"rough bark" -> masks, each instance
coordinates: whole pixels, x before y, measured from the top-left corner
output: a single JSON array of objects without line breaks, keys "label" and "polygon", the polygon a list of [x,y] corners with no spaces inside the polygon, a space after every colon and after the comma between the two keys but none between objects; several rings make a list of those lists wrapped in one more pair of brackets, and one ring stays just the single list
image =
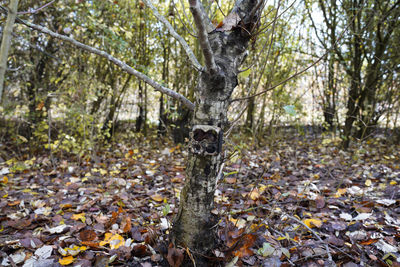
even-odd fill
[{"label": "rough bark", "polygon": [[10,0],[8,16],[3,31],[2,41],[0,49],[0,103],[2,99],[3,89],[4,83],[5,73],[7,69],[7,64],[8,54],[11,43],[12,34],[13,28],[17,13],[18,4],[19,0]]},{"label": "rough bark", "polygon": [[[193,126],[190,140],[186,183],[180,195],[180,204],[179,211],[174,221],[172,232],[172,236],[175,243],[185,246],[196,252],[205,253],[215,246],[215,234],[213,228],[216,222],[215,218],[211,212],[214,202],[214,195],[222,162],[221,147],[223,135],[222,130],[227,124],[227,112],[232,92],[236,86],[238,70],[245,56],[248,43],[251,37],[250,33],[254,30],[260,14],[260,1],[254,0],[245,0],[236,2],[230,16],[238,16],[238,23],[228,30],[220,30],[216,29],[207,33],[206,40],[199,40],[206,60],[206,71],[200,72],[196,93],[196,105],[192,121]],[[200,1],[189,1],[192,6],[201,5]],[[205,14],[196,14],[199,10],[192,10],[196,22],[196,16]],[[202,25],[197,31],[203,31],[206,26]],[[202,34],[197,34],[201,38]]]},{"label": "rough bark", "polygon": [[351,21],[350,28],[353,35],[351,53],[350,87],[347,102],[347,110],[344,129],[344,139],[342,145],[344,149],[348,149],[352,132],[353,126],[354,121],[356,121],[360,106],[359,105],[359,100],[361,88],[360,89],[362,80],[361,78],[362,64],[362,53],[361,24],[361,12],[357,12],[358,9],[361,8],[358,3],[352,2],[351,17],[357,17],[358,18]]}]

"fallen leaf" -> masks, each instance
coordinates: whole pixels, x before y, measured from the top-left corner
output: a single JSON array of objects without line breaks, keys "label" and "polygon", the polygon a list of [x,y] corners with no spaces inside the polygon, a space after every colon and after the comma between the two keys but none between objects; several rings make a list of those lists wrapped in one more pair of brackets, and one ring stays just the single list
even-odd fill
[{"label": "fallen leaf", "polygon": [[307,226],[311,228],[316,227],[320,228],[322,225],[322,221],[318,219],[306,219],[302,221],[304,222],[303,223],[307,225]]},{"label": "fallen leaf", "polygon": [[86,220],[85,215],[85,213],[80,213],[78,214],[73,214],[71,217],[71,219],[76,220],[81,220],[84,224]]},{"label": "fallen leaf", "polygon": [[237,178],[235,177],[226,177],[225,180],[226,183],[231,184],[235,184],[237,182]]},{"label": "fallen leaf", "polygon": [[260,194],[258,189],[256,188],[255,188],[249,193],[249,197],[253,200],[255,201],[256,200],[260,197]]},{"label": "fallen leaf", "polygon": [[339,215],[340,217],[341,218],[348,221],[352,220],[353,218],[350,214],[346,213],[342,213]]},{"label": "fallen leaf", "polygon": [[256,240],[256,235],[254,234],[246,234],[239,239],[238,244],[238,249],[233,252],[233,256],[234,255],[240,258],[247,257],[252,255],[255,253],[249,248],[253,246]]},{"label": "fallen leaf", "polygon": [[66,256],[68,257],[64,257],[61,259],[60,257],[59,262],[62,265],[67,265],[71,264],[74,260],[73,256]]},{"label": "fallen leaf", "polygon": [[390,206],[396,203],[396,200],[392,199],[379,199],[381,200],[376,200],[377,203],[387,206]]},{"label": "fallen leaf", "polygon": [[64,225],[60,225],[52,228],[47,229],[48,232],[52,234],[59,233],[61,233],[71,226],[67,225],[63,224]]},{"label": "fallen leaf", "polygon": [[373,213],[360,213],[360,214],[353,218],[353,220],[365,220],[369,218],[372,214]]},{"label": "fallen leaf", "polygon": [[90,230],[84,230],[79,233],[79,236],[82,241],[92,241],[96,239],[97,237],[97,236],[95,232],[95,231],[88,229]]},{"label": "fallen leaf", "polygon": [[385,253],[394,253],[398,252],[398,248],[389,244],[382,240],[380,240],[374,244],[377,248]]},{"label": "fallen leaf", "polygon": [[345,188],[339,188],[336,193],[334,197],[337,198],[341,197],[342,195],[346,193],[347,189]]},{"label": "fallen leaf", "polygon": [[168,252],[167,259],[170,266],[177,267],[181,266],[182,263],[184,258],[183,250],[181,249],[177,249],[170,245],[169,249],[168,247]]},{"label": "fallen leaf", "polygon": [[131,222],[131,218],[129,216],[125,216],[122,221],[121,224],[121,228],[123,233],[131,232],[130,231],[132,226]]},{"label": "fallen leaf", "polygon": [[50,257],[53,250],[52,246],[44,245],[46,246],[43,246],[35,251],[35,255],[40,258],[45,259],[46,259]]},{"label": "fallen leaf", "polygon": [[157,194],[153,195],[152,194],[151,199],[152,199],[157,202],[162,202],[163,201],[163,197],[161,195]]},{"label": "fallen leaf", "polygon": [[106,233],[105,235],[105,239],[99,243],[100,246],[104,246],[108,244],[109,244],[111,249],[117,249],[122,246],[125,245],[125,241],[123,237],[121,235],[117,234],[113,235],[110,233]]},{"label": "fallen leaf", "polygon": [[322,209],[325,205],[325,200],[323,196],[320,195],[319,194],[315,200],[316,206],[318,209]]}]

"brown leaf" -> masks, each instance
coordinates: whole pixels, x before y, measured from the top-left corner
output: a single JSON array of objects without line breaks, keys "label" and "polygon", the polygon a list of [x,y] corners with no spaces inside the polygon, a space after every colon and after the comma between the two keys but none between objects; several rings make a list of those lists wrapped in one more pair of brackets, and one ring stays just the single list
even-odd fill
[{"label": "brown leaf", "polygon": [[336,246],[342,246],[344,245],[344,241],[343,240],[338,238],[333,235],[330,235],[328,239],[327,238],[328,243],[329,243]]},{"label": "brown leaf", "polygon": [[253,246],[256,240],[256,235],[254,234],[247,234],[242,237],[239,240],[236,246],[238,249],[234,251],[233,252],[234,255],[240,258],[245,257],[247,257],[252,255],[255,253],[249,248]]},{"label": "brown leaf", "polygon": [[127,217],[124,217],[121,223],[121,226],[123,233],[126,233],[130,231],[132,227],[131,226],[131,218],[129,216],[125,216]]},{"label": "brown leaf", "polygon": [[235,184],[237,182],[237,178],[235,177],[226,177],[225,179],[226,183],[231,184]]},{"label": "brown leaf", "polygon": [[150,196],[151,198],[152,199],[157,202],[162,202],[164,198],[159,194],[157,194]]},{"label": "brown leaf", "polygon": [[323,196],[319,195],[318,195],[315,201],[316,205],[317,208],[320,209],[324,207],[325,205],[325,200]]},{"label": "brown leaf", "polygon": [[239,23],[240,21],[240,17],[236,12],[232,12],[234,13],[231,13],[224,18],[223,22],[220,22],[217,26],[217,31],[229,31],[236,27]]},{"label": "brown leaf", "polygon": [[156,230],[152,228],[148,227],[150,228],[147,228],[147,232],[142,236],[144,236],[144,240],[146,244],[153,245],[154,245],[158,235]]},{"label": "brown leaf", "polygon": [[177,249],[172,246],[172,244],[171,244],[168,249],[168,252],[167,259],[170,265],[174,267],[178,267],[182,264],[184,257],[183,250],[181,249]]},{"label": "brown leaf", "polygon": [[99,248],[100,246],[98,242],[90,241],[82,241],[81,244],[89,247],[95,248]]},{"label": "brown leaf", "polygon": [[144,257],[152,254],[151,253],[151,252],[147,250],[147,246],[142,244],[141,244],[134,246],[132,251],[132,255],[138,257]]},{"label": "brown leaf", "polygon": [[36,110],[38,111],[42,110],[45,104],[43,101],[41,102],[37,105]]},{"label": "brown leaf", "polygon": [[96,239],[97,237],[96,233],[95,232],[95,231],[88,229],[90,230],[84,230],[79,233],[80,239],[83,241],[92,241]]},{"label": "brown leaf", "polygon": [[15,206],[20,204],[22,202],[19,200],[18,200],[8,203],[8,206]]},{"label": "brown leaf", "polygon": [[367,240],[360,242],[361,245],[370,245],[377,242],[379,240],[377,239],[371,239]]},{"label": "brown leaf", "polygon": [[11,221],[9,222],[9,226],[16,229],[21,229],[19,230],[25,229],[32,224],[32,219],[21,219],[19,220]]}]

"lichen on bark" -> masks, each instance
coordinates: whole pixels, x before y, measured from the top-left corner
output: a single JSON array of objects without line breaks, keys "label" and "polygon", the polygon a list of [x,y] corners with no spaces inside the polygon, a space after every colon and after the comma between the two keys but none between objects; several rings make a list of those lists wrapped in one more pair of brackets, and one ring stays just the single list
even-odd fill
[{"label": "lichen on bark", "polygon": [[[206,125],[215,127],[224,128],[227,124],[227,114],[232,93],[238,82],[237,78],[238,70],[246,55],[246,48],[251,37],[251,33],[258,21],[260,13],[258,9],[261,0],[238,0],[232,11],[237,13],[241,19],[236,26],[228,31],[223,31],[216,29],[207,33],[207,40],[202,40],[206,50],[204,55],[207,59],[207,68],[200,73],[196,91],[196,105],[193,115],[192,126]],[[217,180],[222,163],[221,151],[210,155],[190,146],[186,172],[187,176],[185,185],[180,194],[180,204],[178,213],[174,220],[171,236],[176,245],[181,245],[200,255],[204,255],[215,246],[216,237],[215,226],[217,219],[211,212],[214,206],[214,196]],[[200,3],[194,0],[190,2],[193,16],[197,16],[200,11],[195,9],[195,5]],[[197,25],[199,17],[195,18]],[[213,51],[210,55],[209,47]],[[191,142],[192,146],[196,142]]]}]

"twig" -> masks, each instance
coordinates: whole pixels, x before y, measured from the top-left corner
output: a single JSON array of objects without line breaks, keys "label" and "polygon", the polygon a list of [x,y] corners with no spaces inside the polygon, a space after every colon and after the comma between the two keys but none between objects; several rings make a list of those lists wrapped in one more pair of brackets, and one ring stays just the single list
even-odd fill
[{"label": "twig", "polygon": [[192,64],[196,69],[196,70],[201,71],[203,68],[197,59],[187,43],[183,38],[183,37],[178,34],[173,27],[164,16],[161,15],[151,2],[151,0],[144,0],[145,4],[152,10],[155,17],[164,24],[169,31],[172,36],[181,44],[190,60]]},{"label": "twig", "polygon": [[[189,30],[189,26],[186,25],[186,24],[181,17],[178,10],[177,6],[173,2],[174,10],[175,10],[179,20],[180,21],[182,25],[188,33],[190,35],[195,38],[197,38],[197,36],[193,33],[192,32],[190,28]],[[189,24],[190,26],[190,23]]]},{"label": "twig", "polygon": [[[327,56],[329,52],[333,49],[328,49],[330,50],[326,50],[326,52],[314,62],[310,65],[304,69],[300,71],[298,71],[294,74],[281,82],[267,89],[255,94],[251,96],[244,97],[233,99],[231,102],[244,100],[259,96],[260,95],[264,94],[269,91],[270,91],[292,79],[297,76],[302,74],[320,62],[323,58]],[[350,23],[346,26],[346,28],[342,30],[342,31],[338,37],[335,42],[336,47],[338,43],[342,38],[344,34],[350,26],[353,21],[355,20],[356,16],[356,14],[352,19]],[[360,10],[357,12],[360,12],[361,8]]]},{"label": "twig", "polygon": [[29,14],[35,14],[39,12],[41,10],[47,7],[56,1],[54,0],[52,0],[52,1],[42,6],[37,9],[30,9],[29,11],[25,11],[17,12],[18,15]]},{"label": "twig", "polygon": [[284,217],[285,216],[299,223],[305,227],[308,230],[324,245],[326,252],[326,253],[328,256],[328,266],[336,266],[333,261],[332,256],[330,252],[328,244],[322,240],[320,236],[313,230],[303,222],[295,217],[284,213]]}]

